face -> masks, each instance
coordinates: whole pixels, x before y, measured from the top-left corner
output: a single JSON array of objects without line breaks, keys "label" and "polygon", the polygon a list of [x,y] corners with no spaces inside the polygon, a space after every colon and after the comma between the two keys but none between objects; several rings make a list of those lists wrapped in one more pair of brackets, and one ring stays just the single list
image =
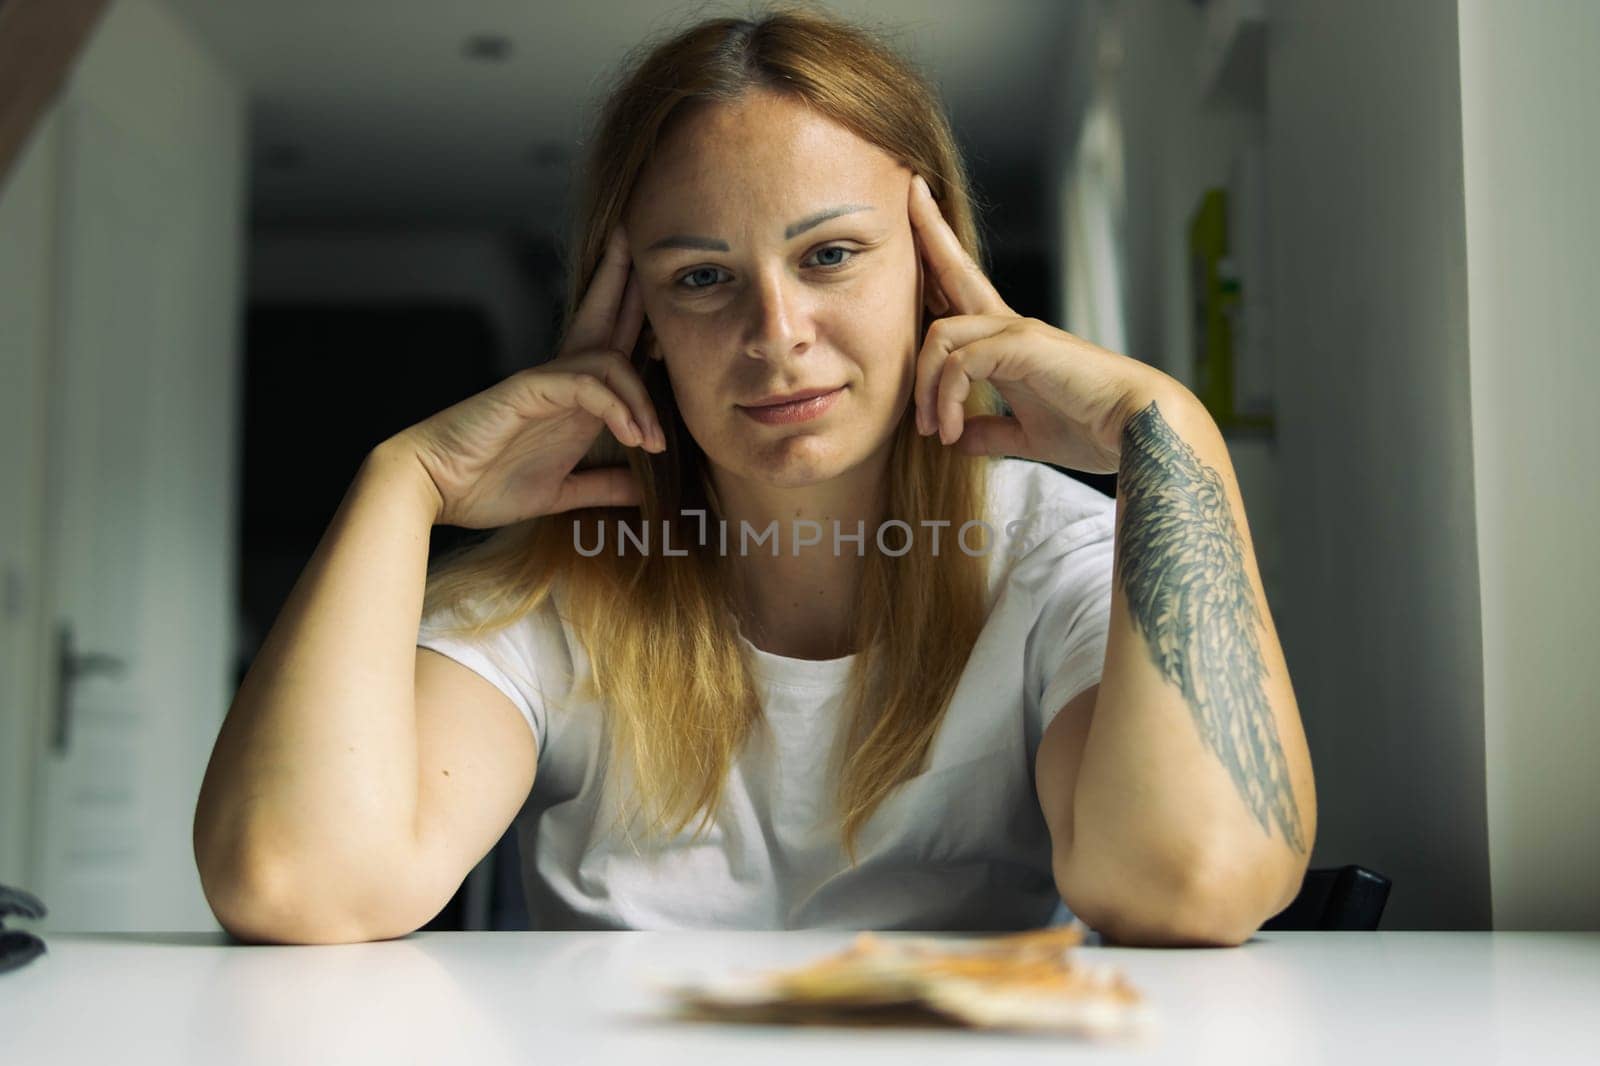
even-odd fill
[{"label": "face", "polygon": [[[646,312],[686,427],[719,472],[778,486],[800,486],[829,480],[885,455],[910,400],[918,336],[922,276],[907,209],[912,172],[881,150],[788,97],[758,91],[730,104],[703,104],[672,127],[640,177],[623,216]],[[812,401],[775,405],[778,398],[819,394]]]}]

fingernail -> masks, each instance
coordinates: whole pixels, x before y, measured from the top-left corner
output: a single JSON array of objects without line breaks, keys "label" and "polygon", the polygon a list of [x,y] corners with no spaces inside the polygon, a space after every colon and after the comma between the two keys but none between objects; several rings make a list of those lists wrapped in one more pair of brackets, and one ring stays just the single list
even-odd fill
[{"label": "fingernail", "polygon": [[637,445],[642,445],[644,441],[644,436],[637,422],[630,418],[628,425],[633,437],[633,443]]}]

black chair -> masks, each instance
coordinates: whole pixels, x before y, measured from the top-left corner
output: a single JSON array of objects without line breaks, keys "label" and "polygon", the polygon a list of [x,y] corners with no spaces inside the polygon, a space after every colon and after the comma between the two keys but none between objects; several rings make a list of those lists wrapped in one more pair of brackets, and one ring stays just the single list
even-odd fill
[{"label": "black chair", "polygon": [[46,952],[45,944],[39,937],[27,931],[6,929],[4,923],[6,918],[13,915],[32,920],[41,920],[47,915],[47,909],[38,897],[23,889],[0,885],[0,973],[19,968]]},{"label": "black chair", "polygon": [[1391,886],[1390,879],[1356,864],[1341,867],[1308,870],[1299,893],[1289,906],[1261,926],[1262,931],[1330,930],[1335,931],[1373,931],[1377,929]]}]

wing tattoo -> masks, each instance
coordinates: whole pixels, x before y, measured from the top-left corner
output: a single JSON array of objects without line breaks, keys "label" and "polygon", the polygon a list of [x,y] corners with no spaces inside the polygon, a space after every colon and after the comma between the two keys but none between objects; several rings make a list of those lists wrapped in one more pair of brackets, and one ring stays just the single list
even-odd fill
[{"label": "wing tattoo", "polygon": [[1254,817],[1270,837],[1274,821],[1291,847],[1304,854],[1305,840],[1271,706],[1261,685],[1266,672],[1256,633],[1261,620],[1244,562],[1244,553],[1221,477],[1176,434],[1151,402],[1124,427],[1119,484],[1123,499],[1119,573],[1133,620],[1162,676],[1181,690],[1204,744],[1220,758]]}]

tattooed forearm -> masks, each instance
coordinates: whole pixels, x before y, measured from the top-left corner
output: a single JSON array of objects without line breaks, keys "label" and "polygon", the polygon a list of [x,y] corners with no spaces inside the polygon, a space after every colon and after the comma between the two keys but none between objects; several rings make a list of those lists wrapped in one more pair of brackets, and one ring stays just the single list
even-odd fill
[{"label": "tattooed forearm", "polygon": [[1266,671],[1256,633],[1261,620],[1245,566],[1243,548],[1221,477],[1175,434],[1153,402],[1128,420],[1122,435],[1119,573],[1134,624],[1162,675],[1182,691],[1203,741],[1223,762],[1249,809],[1269,836],[1275,821],[1291,848],[1303,855],[1306,845],[1273,713],[1262,684]]}]

